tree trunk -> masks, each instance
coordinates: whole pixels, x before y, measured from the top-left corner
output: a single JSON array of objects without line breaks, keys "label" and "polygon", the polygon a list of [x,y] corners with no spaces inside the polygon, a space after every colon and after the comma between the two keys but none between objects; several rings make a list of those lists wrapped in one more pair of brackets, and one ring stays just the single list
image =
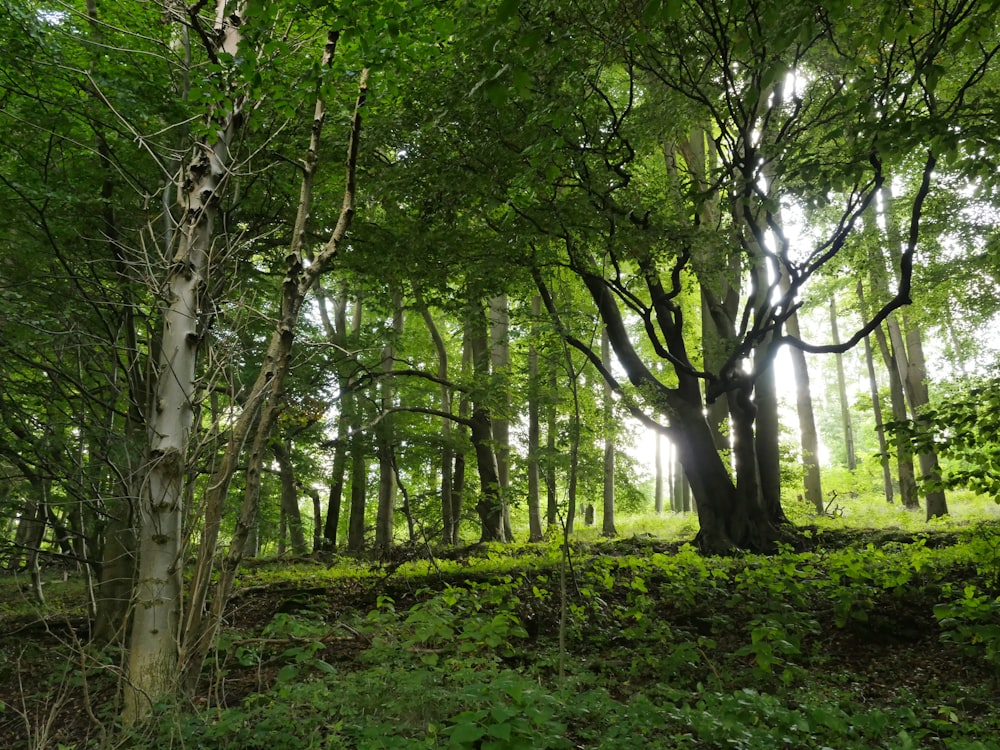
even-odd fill
[{"label": "tree trunk", "polygon": [[[835,355],[837,375],[838,394],[844,438],[847,468],[852,471],[856,470],[857,465],[852,423],[850,413],[843,362],[843,355],[839,352]],[[830,298],[830,313],[832,342],[836,345],[840,344],[836,303],[835,295]]]},{"label": "tree trunk", "polygon": [[[750,503],[747,488],[740,491],[734,486],[715,446],[710,426],[700,409],[694,405],[675,409],[676,419],[671,425],[671,436],[677,447],[678,456],[696,503],[700,529],[694,543],[703,551],[709,553],[723,553],[738,548],[766,551],[772,549],[774,536],[755,497]],[[735,424],[735,442],[745,439],[746,425]],[[753,442],[748,448],[744,447],[745,460],[753,460]],[[732,415],[735,399],[730,398]]]},{"label": "tree trunk", "polygon": [[[891,351],[883,329],[879,325],[874,332],[889,378],[890,388],[890,401],[894,421],[905,421],[907,417],[904,391],[896,360]],[[897,469],[899,480],[899,490],[904,508],[913,509],[919,507],[911,446],[905,436],[898,433],[896,438],[897,460]]]},{"label": "tree trunk", "polygon": [[558,425],[557,418],[558,414],[556,397],[558,382],[558,375],[555,367],[550,365],[548,379],[549,393],[546,411],[546,458],[545,473],[546,495],[546,531],[550,530],[558,524],[557,478],[556,459]]},{"label": "tree trunk", "polygon": [[[697,508],[700,530],[695,542],[704,552],[715,553],[740,548],[763,552],[772,550],[781,532],[768,517],[759,501],[760,496],[753,431],[753,405],[750,400],[748,380],[729,395],[737,479],[735,487],[715,445],[711,428],[704,413],[704,402],[698,378],[686,369],[675,369],[679,385],[675,388],[666,387],[648,370],[634,348],[616,300],[602,278],[580,268],[579,274],[591,295],[607,330],[618,361],[635,387],[647,390],[649,399],[663,404],[670,417],[669,436],[676,446]],[[688,362],[682,332],[668,306],[657,307],[657,318],[663,330],[666,347],[677,361]],[[647,275],[655,301],[664,302],[664,290],[656,285],[655,278]],[[605,380],[614,377],[605,369]]]},{"label": "tree trunk", "polygon": [[128,613],[134,582],[135,560],[135,537],[130,497],[127,493],[123,497],[105,500],[106,525],[103,533],[104,543],[101,558],[101,570],[96,592],[96,610],[92,635],[92,641],[99,646],[122,643],[128,626]]},{"label": "tree trunk", "polygon": [[[202,338],[203,309],[208,309],[204,295],[208,287],[209,255],[212,249],[215,220],[229,168],[234,135],[242,115],[239,97],[214,124],[215,142],[198,144],[186,169],[179,201],[181,206],[180,239],[165,278],[166,300],[162,316],[161,347],[156,369],[155,401],[148,411],[148,469],[138,507],[137,557],[138,563],[122,721],[133,725],[175,689],[178,675],[178,644],[180,607],[183,500],[189,438],[192,427],[197,357]],[[241,11],[233,11],[221,0],[217,4],[217,51],[235,58],[240,40]]]},{"label": "tree trunk", "polygon": [[[914,417],[929,401],[925,360],[920,330],[904,307],[899,313],[906,332],[905,341],[899,329],[898,319],[891,316],[888,320],[894,351],[897,356],[905,393]],[[919,456],[922,478],[933,488],[926,495],[926,516],[928,520],[948,513],[945,493],[940,484],[940,469],[936,452],[932,450]],[[904,243],[894,216],[893,206],[894,200],[890,185],[884,184],[880,191],[887,229],[889,255],[894,267],[900,263]]]},{"label": "tree trunk", "polygon": [[894,502],[894,491],[891,473],[881,402],[874,364],[873,354],[870,342],[870,337],[866,336],[864,340],[864,348],[866,365],[869,379],[871,397],[876,430],[879,447],[879,455],[883,476],[884,494],[887,502],[891,504]]},{"label": "tree trunk", "polygon": [[[603,497],[602,520],[602,534],[607,537],[617,536],[615,521],[615,448],[613,417],[613,399],[611,385],[605,381],[604,385],[603,400],[604,453],[603,460]],[[602,332],[601,354],[604,367],[610,372],[612,366],[609,337],[605,327]]]},{"label": "tree trunk", "polygon": [[312,509],[313,533],[311,554],[315,555],[323,549],[323,510],[319,492],[312,488],[306,485],[299,484],[297,487],[310,498]]},{"label": "tree trunk", "polygon": [[567,504],[565,528],[565,534],[573,534],[575,521],[578,504],[577,499],[580,447],[581,433],[581,417],[577,386],[576,373],[572,375],[573,410],[569,427],[569,464],[567,480]]},{"label": "tree trunk", "polygon": [[[451,516],[453,520],[452,537],[448,543],[457,545],[460,540],[460,526],[465,496],[468,428],[464,425],[469,421],[471,410],[471,400],[466,392],[462,394],[459,400],[458,415],[461,421],[456,432],[456,448],[454,462]],[[467,323],[463,328],[463,342],[461,371],[463,381],[468,382],[472,379],[473,360],[470,327]]]},{"label": "tree trunk", "polygon": [[542,529],[540,506],[540,470],[539,463],[540,441],[539,369],[538,352],[534,344],[539,334],[538,322],[541,314],[541,298],[536,294],[532,300],[532,322],[529,337],[528,364],[528,424],[527,447],[527,505],[529,525],[529,542],[541,542],[544,537]]},{"label": "tree trunk", "polygon": [[368,454],[360,410],[355,408],[351,430],[350,448],[351,468],[350,511],[349,515],[347,549],[349,553],[357,555],[365,551],[365,543],[368,467]]},{"label": "tree trunk", "polygon": [[403,325],[403,306],[402,293],[397,284],[391,284],[391,292],[393,313],[391,339],[382,349],[382,370],[387,376],[380,381],[380,393],[382,416],[375,430],[376,450],[379,462],[379,488],[375,535],[375,552],[381,558],[387,557],[393,545],[393,540],[397,486],[394,464],[394,437],[393,418],[387,412],[394,407],[394,385],[390,374],[393,370],[396,351],[396,343],[402,335]]},{"label": "tree trunk", "polygon": [[346,393],[341,389],[336,437],[328,489],[327,511],[322,527],[321,548],[332,551],[337,549],[338,533],[342,513],[344,484],[347,465],[348,437],[350,414],[353,410],[353,394]]},{"label": "tree trunk", "polygon": [[471,438],[475,451],[480,482],[480,498],[475,507],[480,520],[481,528],[480,541],[487,542],[498,541],[505,542],[499,474],[496,463],[496,457],[491,447],[492,433],[489,411],[481,405],[474,405],[470,419],[471,429]]},{"label": "tree trunk", "polygon": [[[788,523],[781,504],[780,454],[779,437],[780,429],[774,367],[772,363],[767,365],[754,384],[754,404],[756,408],[754,439],[755,453],[759,478],[759,499],[766,514],[772,523]],[[766,357],[770,355],[762,348],[757,354]]]},{"label": "tree trunk", "polygon": [[[316,112],[291,243],[285,258],[286,272],[281,284],[280,313],[255,381],[231,429],[231,437],[221,461],[210,479],[206,495],[203,533],[191,585],[191,595],[181,645],[180,662],[183,666],[185,687],[193,688],[222,618],[247,541],[255,525],[264,457],[283,402],[283,385],[291,365],[292,348],[304,299],[337,256],[354,216],[357,164],[362,108],[366,99],[368,70],[362,70],[349,140],[343,202],[338,220],[327,242],[315,256],[304,247],[305,226],[311,205],[312,179],[323,111],[322,100],[317,98]],[[211,582],[222,512],[238,461],[252,435],[252,443],[247,457],[245,489],[234,533],[216,582]],[[337,36],[330,32],[324,54],[324,63],[332,59]],[[210,587],[213,591],[210,611],[205,607]]]},{"label": "tree trunk", "polygon": [[[906,315],[904,319],[906,326],[906,347],[908,358],[908,364],[905,382],[913,413],[918,414],[922,408],[929,404],[929,390],[927,384],[926,364],[923,349],[920,328]],[[936,452],[931,451],[918,455],[923,481],[933,487],[925,493],[927,520],[949,514],[945,493],[941,486],[941,477],[939,463]]]},{"label": "tree trunk", "polygon": [[298,499],[298,492],[293,464],[290,455],[290,446],[278,440],[271,442],[271,449],[279,467],[281,511],[286,522],[293,554],[297,556],[306,556],[309,550],[306,543],[303,524]]},{"label": "tree trunk", "polygon": [[514,541],[510,519],[510,510],[507,500],[509,488],[510,440],[510,425],[509,421],[510,405],[509,383],[510,371],[509,322],[508,301],[506,295],[500,295],[491,299],[489,304],[490,320],[490,359],[492,376],[495,386],[499,388],[500,395],[497,401],[497,413],[491,411],[493,442],[497,462],[505,540]]},{"label": "tree trunk", "polygon": [[[805,352],[796,347],[789,347],[796,392],[796,407],[799,425],[800,441],[804,471],[804,487],[806,500],[813,506],[817,514],[823,513],[825,509],[818,456],[819,452],[818,437],[811,394],[811,389]],[[787,332],[796,339],[801,337],[797,314],[792,314],[785,323]],[[783,291],[787,290],[788,280],[784,274],[781,282]]]},{"label": "tree trunk", "polygon": [[[440,465],[441,473],[440,490],[442,521],[442,538],[445,544],[454,544],[457,537],[456,531],[458,519],[454,514],[453,493],[453,467],[454,453],[451,434],[452,424],[450,419],[444,418],[441,425],[441,452]],[[441,382],[439,393],[439,409],[446,414],[452,414],[452,400],[451,387],[446,384],[448,377],[448,358],[447,349],[431,313],[422,301],[418,292],[416,296],[423,319],[433,342],[438,360],[437,375]]]},{"label": "tree trunk", "polygon": [[[336,435],[329,482],[327,510],[322,529],[321,548],[332,551],[337,548],[338,534],[343,505],[343,495],[347,465],[349,432],[354,407],[354,395],[349,388],[350,378],[349,367],[353,362],[353,357],[346,354],[337,360],[335,375],[339,399]],[[342,288],[333,301],[333,316],[329,311],[329,295],[321,283],[317,288],[317,301],[327,340],[347,353],[349,344],[349,335],[347,327],[347,316],[348,298],[346,288]],[[356,307],[355,334],[360,321],[360,303]]]},{"label": "tree trunk", "polygon": [[659,430],[655,431],[654,464],[655,469],[654,486],[654,510],[657,515],[662,514],[664,507],[664,464],[662,454],[662,436]]},{"label": "tree trunk", "polygon": [[[350,434],[349,451],[351,463],[350,484],[350,499],[347,548],[348,552],[357,555],[365,550],[365,520],[367,500],[368,446],[363,429],[363,412],[361,403],[352,397],[349,427]],[[362,320],[363,301],[359,298],[355,300],[352,324],[355,333],[359,332]]]},{"label": "tree trunk", "polygon": [[[502,490],[497,459],[493,447],[493,438],[491,410],[486,403],[484,395],[480,393],[473,397],[470,425],[472,443],[475,451],[480,482],[480,497],[476,505],[481,525],[481,541],[506,541],[504,524]],[[490,381],[490,354],[485,319],[479,304],[473,303],[467,317],[472,358],[474,379],[480,390]]]}]

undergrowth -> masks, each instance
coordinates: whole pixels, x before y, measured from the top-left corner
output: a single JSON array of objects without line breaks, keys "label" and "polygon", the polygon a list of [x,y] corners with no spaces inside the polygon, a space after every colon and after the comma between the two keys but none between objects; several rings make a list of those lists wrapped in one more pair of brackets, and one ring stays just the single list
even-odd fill
[{"label": "undergrowth", "polygon": [[[113,732],[114,715],[95,711],[111,729],[86,739],[61,736],[45,747],[228,750],[288,750],[350,748],[877,748],[1000,749],[1000,522],[910,523],[916,515],[893,507],[877,509],[897,519],[895,531],[854,525],[853,498],[846,498],[840,516],[810,520],[809,551],[706,559],[687,545],[652,537],[646,516],[614,542],[586,537],[572,542],[564,610],[560,593],[560,540],[534,545],[473,545],[452,557],[363,567],[344,559],[255,566],[243,572],[229,628],[221,633],[194,701],[160,707],[151,723],[127,735]],[[69,703],[69,688],[87,688],[113,705],[114,659],[91,654],[89,675],[63,669],[47,682],[33,680],[37,692],[0,712],[0,727],[56,715]],[[80,664],[80,643],[64,639],[44,652],[21,647],[17,672],[57,663]],[[53,738],[60,724],[48,719]]]},{"label": "undergrowth", "polygon": [[[816,550],[768,557],[704,558],[687,545],[672,553],[592,555],[575,559],[567,609],[567,670],[560,676],[556,633],[560,620],[556,579],[539,565],[486,580],[453,580],[415,592],[408,606],[382,595],[372,610],[333,618],[317,600],[295,613],[276,615],[258,641],[220,641],[218,678],[241,664],[269,664],[271,679],[238,703],[183,711],[164,708],[155,726],[130,739],[130,747],[295,750],[303,748],[775,748],[1000,748],[996,672],[1000,658],[1000,526],[988,524],[969,528],[947,545],[928,545],[929,535],[911,542],[828,549],[819,531]],[[346,641],[358,644],[358,658],[345,662],[330,655],[329,646]]]}]

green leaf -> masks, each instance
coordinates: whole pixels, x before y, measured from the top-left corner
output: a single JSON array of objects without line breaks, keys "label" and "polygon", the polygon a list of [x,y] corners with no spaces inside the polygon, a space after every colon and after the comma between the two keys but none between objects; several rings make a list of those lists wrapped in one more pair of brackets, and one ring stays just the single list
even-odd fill
[{"label": "green leaf", "polygon": [[520,4],[520,0],[503,0],[497,10],[497,19],[502,22],[507,21],[516,16],[518,12]]},{"label": "green leaf", "polygon": [[477,723],[461,723],[452,727],[449,733],[451,741],[448,746],[455,747],[460,747],[472,744],[483,738],[486,733],[485,729]]}]

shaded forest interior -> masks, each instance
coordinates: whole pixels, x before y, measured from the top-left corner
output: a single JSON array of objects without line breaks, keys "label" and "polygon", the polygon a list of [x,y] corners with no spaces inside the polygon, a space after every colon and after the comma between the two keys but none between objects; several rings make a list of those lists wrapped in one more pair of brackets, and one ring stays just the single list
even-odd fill
[{"label": "shaded forest interior", "polygon": [[[992,728],[1000,634],[995,523],[1000,495],[1000,268],[996,0],[816,4],[797,0],[515,0],[342,4],[264,0],[0,0],[0,573],[4,734],[33,748],[63,746],[374,747],[569,747],[645,738],[684,746],[756,746],[770,727],[793,746],[982,747],[971,721]],[[878,645],[896,648],[884,674],[874,672]],[[293,704],[338,707],[290,719]],[[850,543],[859,526],[888,529]]]}]

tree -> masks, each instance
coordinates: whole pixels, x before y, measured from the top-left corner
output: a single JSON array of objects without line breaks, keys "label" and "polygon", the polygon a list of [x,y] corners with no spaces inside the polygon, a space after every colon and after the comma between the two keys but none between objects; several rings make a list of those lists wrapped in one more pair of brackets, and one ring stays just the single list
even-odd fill
[{"label": "tree", "polygon": [[952,464],[937,476],[924,476],[922,481],[927,492],[942,491],[946,488],[966,487],[987,495],[1000,503],[1000,445],[996,437],[1000,432],[1000,379],[988,378],[952,384],[952,392],[933,407],[922,410],[914,418],[891,422],[886,427],[898,438],[908,444],[917,452],[933,450],[942,456],[953,460]]},{"label": "tree", "polygon": [[539,336],[539,320],[541,313],[541,298],[537,294],[532,297],[531,310],[531,331],[529,335],[528,368],[528,415],[527,458],[528,488],[527,506],[529,525],[529,542],[541,542],[544,537],[541,518],[540,487],[540,459],[541,447],[540,443],[541,413],[540,399],[542,390],[540,379],[539,354],[535,343]]},{"label": "tree", "polygon": [[[610,384],[606,382],[603,395],[603,420],[604,436],[603,481],[602,534],[612,538],[618,534],[615,525],[615,505],[616,483],[615,470],[616,460],[616,442],[615,438],[613,393]],[[601,337],[601,362],[604,369],[609,372],[612,366],[610,352],[610,339],[605,328]]]},{"label": "tree", "polygon": [[[856,469],[857,464],[852,426],[845,379],[842,353],[836,353],[837,379],[837,390],[841,413],[841,418],[843,429],[847,468],[852,471]],[[833,345],[839,345],[840,341],[838,327],[836,301],[835,296],[830,297],[830,322]]]},{"label": "tree", "polygon": [[[177,246],[166,250],[173,255],[162,282],[166,291],[158,356],[154,372],[154,406],[147,418],[149,468],[145,477],[138,510],[137,585],[131,633],[125,703],[125,722],[134,722],[174,688],[177,664],[178,620],[181,592],[182,514],[188,448],[193,421],[198,357],[205,311],[211,306],[204,294],[209,282],[209,263],[215,223],[226,186],[235,134],[244,115],[245,95],[240,91],[208,123],[209,134],[193,146],[182,180]],[[221,0],[212,34],[217,41],[207,51],[212,58],[224,55],[234,60],[240,50],[242,10],[229,13]]]},{"label": "tree", "polygon": [[[856,232],[886,177],[886,165],[929,143],[943,109],[958,111],[996,52],[988,45],[949,73],[949,88],[937,87],[941,72],[933,61],[944,48],[980,38],[984,7],[956,7],[939,14],[918,14],[905,30],[894,26],[895,12],[875,7],[855,18],[817,17],[809,4],[755,2],[742,5],[702,2],[649,8],[643,17],[624,4],[595,6],[569,16],[558,9],[523,4],[497,33],[521,39],[497,64],[501,71],[474,91],[480,111],[497,112],[497,100],[527,112],[516,133],[501,112],[477,133],[492,140],[481,152],[507,148],[512,163],[526,162],[521,177],[492,181],[518,230],[554,239],[536,263],[568,266],[586,289],[607,330],[628,385],[604,367],[603,372],[638,417],[666,420],[697,501],[702,549],[721,550],[736,546],[765,549],[779,536],[780,509],[769,475],[772,452],[757,452],[775,441],[771,426],[755,431],[766,388],[756,389],[782,344],[816,352],[846,351],[910,298],[913,255],[920,237],[920,220],[938,155],[957,148],[954,142],[934,140],[919,170],[918,187],[908,199],[909,234],[900,259],[898,285],[841,344],[809,344],[784,330],[809,279],[820,276]],[[699,367],[678,301],[682,291],[701,277],[696,258],[709,256],[678,219],[693,212],[690,202],[665,199],[652,175],[649,159],[664,138],[649,138],[655,112],[670,109],[709,125],[719,164],[709,183],[727,208],[714,232],[698,241],[715,243],[719,253],[733,241],[748,272],[723,364],[709,371]],[[826,235],[796,246],[774,218],[780,205],[840,205]],[[736,477],[731,480],[703,416],[704,404],[728,397]],[[642,320],[656,354],[669,365],[672,381],[660,379],[640,352],[626,324],[626,311]],[[598,367],[601,358],[578,337],[570,339]],[[897,97],[900,85],[910,85],[925,99]],[[582,100],[569,100],[568,90],[593,92]],[[859,78],[845,79],[840,71],[865,69]],[[775,282],[784,274],[790,280],[785,292]]]}]

